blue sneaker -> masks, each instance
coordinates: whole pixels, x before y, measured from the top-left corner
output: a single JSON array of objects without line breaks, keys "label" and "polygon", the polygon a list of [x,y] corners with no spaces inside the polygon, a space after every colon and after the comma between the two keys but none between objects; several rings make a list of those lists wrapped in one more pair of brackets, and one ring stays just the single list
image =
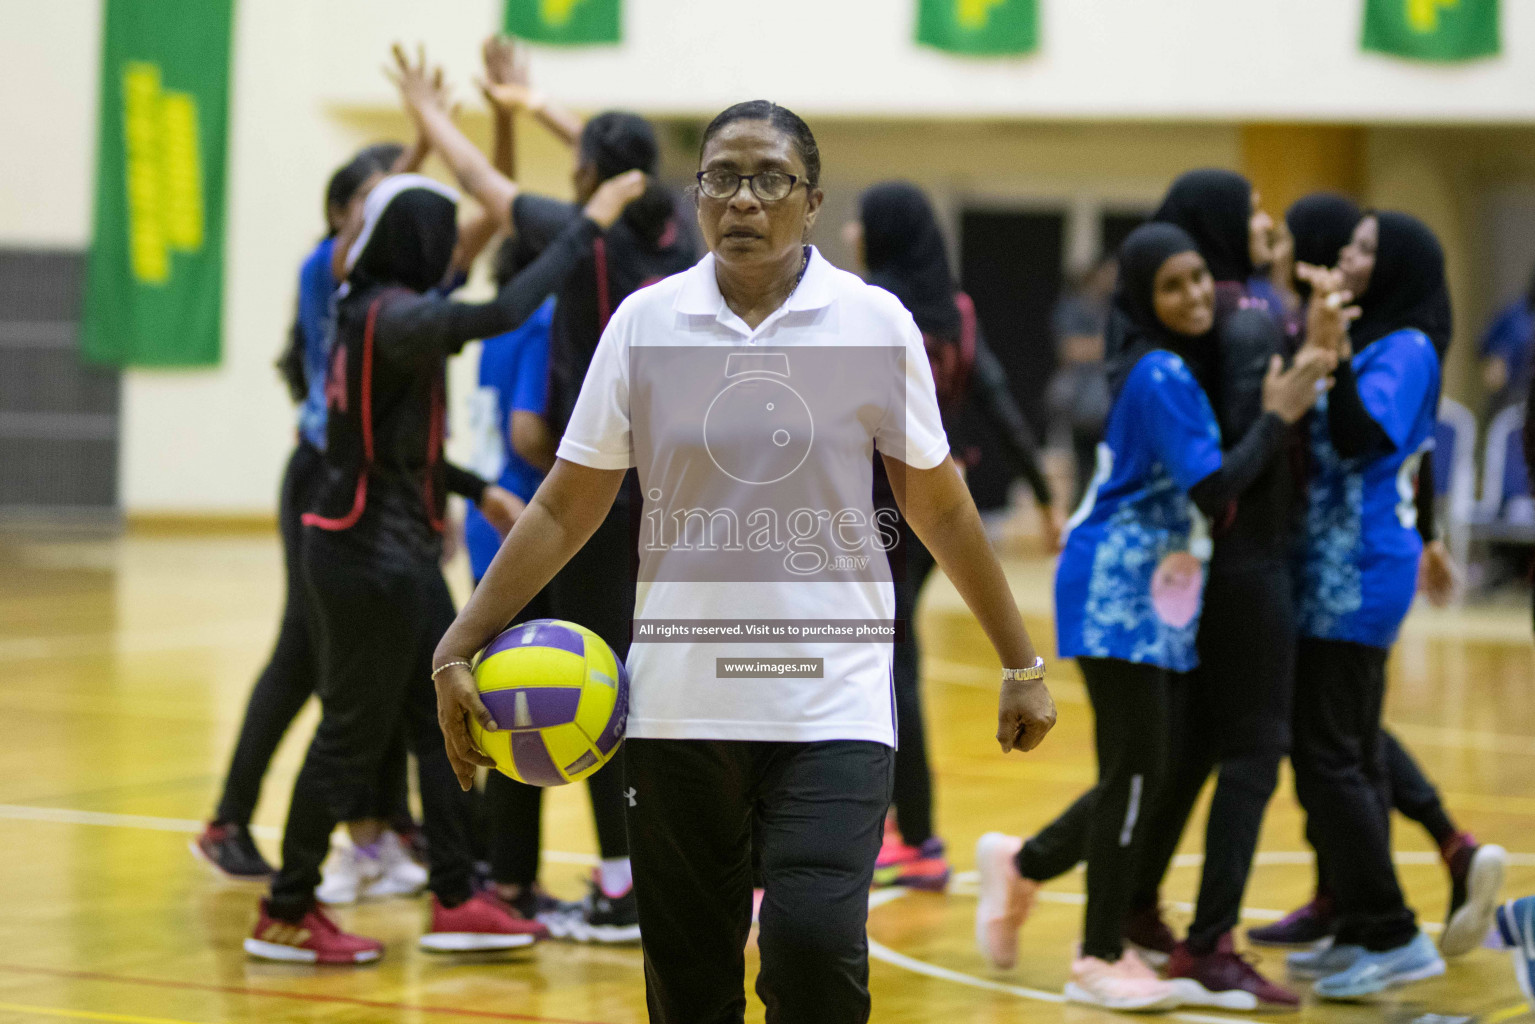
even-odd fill
[{"label": "blue sneaker", "polygon": [[1381,953],[1364,952],[1347,969],[1321,979],[1314,986],[1315,992],[1324,999],[1344,1000],[1355,999],[1381,992],[1387,988],[1440,975],[1446,971],[1446,965],[1435,944],[1426,934],[1420,932],[1409,943]]},{"label": "blue sneaker", "polygon": [[1535,896],[1529,896],[1507,903],[1497,908],[1495,916],[1497,930],[1504,943],[1510,948],[1518,983],[1526,999],[1535,1001]]},{"label": "blue sneaker", "polygon": [[1296,952],[1287,956],[1286,961],[1289,974],[1295,977],[1313,979],[1335,974],[1348,968],[1366,952],[1362,946],[1336,943],[1319,950]]}]

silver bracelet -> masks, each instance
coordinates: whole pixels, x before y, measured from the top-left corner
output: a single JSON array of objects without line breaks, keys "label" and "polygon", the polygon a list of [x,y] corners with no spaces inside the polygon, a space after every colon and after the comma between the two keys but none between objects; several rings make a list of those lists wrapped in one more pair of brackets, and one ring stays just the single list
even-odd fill
[{"label": "silver bracelet", "polygon": [[457,666],[461,666],[472,671],[474,666],[469,662],[464,660],[454,660],[439,666],[431,672],[431,678],[434,683],[440,673],[451,667]]},{"label": "silver bracelet", "polygon": [[1045,664],[1042,657],[1037,656],[1032,666],[1023,669],[1007,668],[1002,668],[1002,677],[1004,682],[1013,681],[1024,681],[1039,680],[1045,678]]}]

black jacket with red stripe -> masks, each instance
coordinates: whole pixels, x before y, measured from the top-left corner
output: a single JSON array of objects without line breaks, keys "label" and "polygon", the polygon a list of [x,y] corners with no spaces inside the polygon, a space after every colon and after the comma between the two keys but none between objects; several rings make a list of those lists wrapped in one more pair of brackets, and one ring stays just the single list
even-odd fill
[{"label": "black jacket with red stripe", "polygon": [[326,390],[328,411],[324,478],[304,525],[329,533],[368,556],[437,560],[441,553],[441,534],[448,481],[443,446],[446,421],[446,359],[472,340],[501,334],[518,326],[561,286],[600,232],[595,223],[581,216],[571,221],[534,263],[503,286],[492,301],[467,303],[397,287],[374,286],[356,289],[338,301]]}]

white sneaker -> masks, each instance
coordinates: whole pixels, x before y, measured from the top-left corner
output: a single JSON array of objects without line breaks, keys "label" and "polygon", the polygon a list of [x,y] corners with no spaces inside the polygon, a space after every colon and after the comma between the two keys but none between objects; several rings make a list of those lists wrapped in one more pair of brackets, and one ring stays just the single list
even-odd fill
[{"label": "white sneaker", "polygon": [[355,904],[370,884],[382,874],[382,866],[378,858],[370,855],[350,844],[333,849],[322,870],[322,880],[315,892],[316,899],[322,904],[334,906]]},{"label": "white sneaker", "polygon": [[377,846],[379,873],[365,884],[360,896],[365,899],[381,899],[414,895],[422,891],[428,883],[429,871],[412,859],[397,834],[388,830],[382,836]]}]

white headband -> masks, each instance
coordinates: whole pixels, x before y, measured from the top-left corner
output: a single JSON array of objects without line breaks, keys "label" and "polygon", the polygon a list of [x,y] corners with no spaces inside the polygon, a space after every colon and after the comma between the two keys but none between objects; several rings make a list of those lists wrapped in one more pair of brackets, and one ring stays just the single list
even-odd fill
[{"label": "white headband", "polygon": [[387,176],[367,196],[364,206],[364,222],[362,230],[347,252],[344,268],[347,276],[352,272],[384,211],[392,200],[407,190],[420,189],[440,195],[456,205],[461,201],[459,193],[435,180],[420,174],[406,173]]}]

